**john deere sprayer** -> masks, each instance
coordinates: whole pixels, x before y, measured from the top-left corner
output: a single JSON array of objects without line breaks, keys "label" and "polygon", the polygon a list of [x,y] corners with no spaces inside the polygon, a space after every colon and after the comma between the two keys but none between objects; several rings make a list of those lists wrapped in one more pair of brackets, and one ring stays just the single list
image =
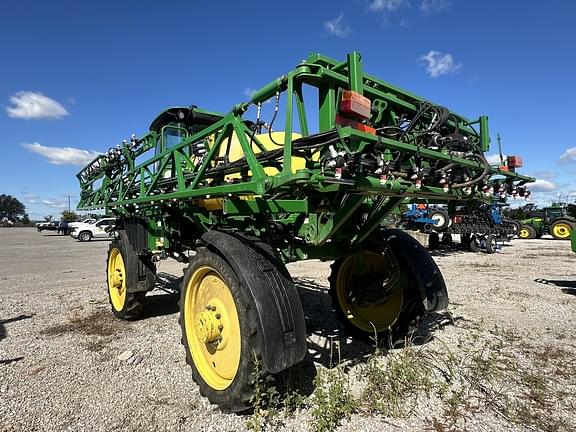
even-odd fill
[{"label": "john deere sprayer", "polygon": [[[148,132],[111,149],[77,174],[81,188],[80,210],[104,209],[119,219],[107,257],[107,287],[113,313],[120,319],[136,319],[145,305],[144,295],[154,287],[156,261],[172,257],[188,264],[181,287],[180,319],[186,358],[203,395],[226,410],[241,411],[248,407],[252,391],[249,384],[256,358],[264,374],[274,375],[303,360],[306,352],[306,331],[302,305],[285,263],[309,259],[333,260],[329,291],[337,317],[355,334],[400,338],[414,329],[425,314],[447,308],[448,298],[443,276],[425,249],[403,231],[382,228],[381,221],[407,197],[447,201],[480,202],[493,200],[493,192],[520,191],[531,178],[500,171],[497,181],[490,178],[499,171],[490,167],[483,155],[489,145],[487,116],[471,120],[393,86],[363,71],[360,54],[352,53],[341,63],[316,53],[287,73],[254,93],[250,101],[237,104],[225,115],[194,106],[169,108],[152,121]],[[269,119],[261,119],[263,103],[270,101],[265,108],[274,109]]]}]

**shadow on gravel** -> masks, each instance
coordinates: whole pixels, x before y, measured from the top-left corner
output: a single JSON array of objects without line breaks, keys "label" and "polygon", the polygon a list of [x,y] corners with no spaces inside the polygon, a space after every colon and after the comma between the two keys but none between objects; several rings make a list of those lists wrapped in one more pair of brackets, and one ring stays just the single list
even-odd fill
[{"label": "shadow on gravel", "polygon": [[576,296],[576,281],[572,280],[567,281],[561,280],[550,280],[538,278],[533,281],[543,284],[555,286],[560,288],[563,293]]},{"label": "shadow on gravel", "polygon": [[[374,353],[375,345],[373,341],[360,338],[351,334],[337,319],[332,309],[330,297],[328,293],[329,287],[317,283],[307,278],[295,278],[295,283],[299,291],[304,311],[308,335],[308,354],[305,361],[316,362],[328,368],[332,367],[341,362],[346,362],[348,367],[363,363],[370,355]],[[461,318],[453,318],[449,312],[428,314],[407,343],[411,345],[423,345],[433,340],[433,332],[449,325],[453,325]],[[392,345],[384,341],[379,341],[379,345]],[[395,347],[400,348],[398,342]]]},{"label": "shadow on gravel", "polygon": [[32,318],[34,316],[32,315],[27,315],[24,314],[11,318],[3,320],[0,320],[0,341],[5,338],[7,337],[7,331],[5,325],[6,324]]},{"label": "shadow on gravel", "polygon": [[162,272],[159,272],[156,277],[155,291],[163,291],[163,294],[155,294],[146,296],[144,302],[144,310],[142,316],[138,319],[145,319],[155,317],[175,314],[179,311],[178,300],[179,299],[180,283],[182,279],[170,274]]},{"label": "shadow on gravel", "polygon": [[474,253],[468,251],[464,249],[458,245],[454,245],[456,246],[444,247],[440,249],[428,249],[429,252],[432,257],[442,257],[468,253]]},{"label": "shadow on gravel", "polygon": [[[3,320],[0,320],[0,341],[6,338],[8,334],[5,325],[6,324],[32,318],[34,315],[27,315],[24,314],[11,318]],[[0,365],[8,364],[22,360],[24,357],[20,356],[22,357],[18,357],[10,359],[0,359]]]},{"label": "shadow on gravel", "polygon": [[9,364],[11,363],[20,361],[24,359],[24,357],[17,357],[15,358],[2,360],[1,358],[0,361],[0,365]]}]

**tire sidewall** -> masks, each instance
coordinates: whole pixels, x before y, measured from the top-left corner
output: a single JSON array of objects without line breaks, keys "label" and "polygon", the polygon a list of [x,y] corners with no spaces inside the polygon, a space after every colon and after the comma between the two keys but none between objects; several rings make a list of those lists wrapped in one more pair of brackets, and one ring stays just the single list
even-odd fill
[{"label": "tire sidewall", "polygon": [[490,234],[488,234],[485,239],[485,245],[486,253],[491,254],[495,253],[497,248],[497,244],[496,240],[494,236]]},{"label": "tire sidewall", "polygon": [[[187,360],[191,367],[194,381],[200,386],[201,394],[207,397],[213,403],[219,405],[223,411],[240,412],[250,408],[248,404],[252,395],[252,388],[246,384],[251,382],[256,360],[261,358],[261,342],[257,328],[258,322],[255,312],[255,304],[247,293],[247,289],[243,288],[232,268],[221,256],[204,248],[199,248],[196,255],[190,262],[182,282],[180,304],[180,319],[182,334],[182,342],[185,348]],[[203,378],[194,362],[186,334],[186,320],[191,318],[186,316],[185,300],[191,277],[198,268],[204,266],[210,266],[221,276],[227,285],[234,300],[239,321],[241,340],[240,360],[236,374],[231,384],[224,390],[213,389]]]},{"label": "tire sidewall", "polygon": [[[146,293],[135,292],[131,291],[129,287],[136,285],[138,279],[137,272],[137,268],[130,253],[128,253],[125,243],[119,239],[115,239],[110,244],[107,257],[106,266],[106,287],[109,300],[113,314],[118,318],[124,320],[131,320],[135,319],[140,315],[142,307],[142,299]],[[124,264],[124,277],[126,281],[126,292],[122,310],[117,311],[113,305],[108,284],[108,265],[111,253],[116,248],[122,257]]]}]

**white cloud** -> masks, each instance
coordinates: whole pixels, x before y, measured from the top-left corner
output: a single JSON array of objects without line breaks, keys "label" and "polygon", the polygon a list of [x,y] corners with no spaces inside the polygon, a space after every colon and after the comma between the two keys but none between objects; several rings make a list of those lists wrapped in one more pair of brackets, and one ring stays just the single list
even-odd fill
[{"label": "white cloud", "polygon": [[556,190],[558,187],[556,184],[550,181],[542,179],[537,179],[536,181],[527,185],[529,190],[533,192],[547,192]]},{"label": "white cloud", "polygon": [[430,50],[428,54],[420,56],[420,60],[426,64],[426,70],[429,75],[434,78],[447,74],[458,72],[462,67],[461,63],[456,63],[451,54],[445,54],[438,51]]},{"label": "white cloud", "polygon": [[67,202],[65,202],[61,200],[51,200],[43,199],[41,203],[50,208],[57,209],[66,209],[68,206]]},{"label": "white cloud", "polygon": [[529,174],[530,175],[536,178],[550,180],[557,177],[557,172],[553,171],[545,170],[537,170],[539,171],[534,171]]},{"label": "white cloud", "polygon": [[337,18],[325,22],[324,25],[326,31],[330,34],[339,37],[344,38],[349,36],[351,32],[351,28],[344,22],[344,15],[340,14]]},{"label": "white cloud", "polygon": [[[490,165],[499,165],[501,164],[500,155],[498,154],[492,154],[488,155],[485,155],[486,159]],[[503,159],[506,160],[507,156],[505,155],[503,155]]]},{"label": "white cloud", "polygon": [[6,107],[6,111],[9,117],[25,119],[40,119],[44,118],[51,119],[58,119],[69,115],[69,112],[58,102],[40,93],[27,91],[21,91],[10,97],[10,101],[13,106]]},{"label": "white cloud", "polygon": [[247,87],[244,91],[243,93],[246,97],[250,98],[254,97],[253,96],[256,92],[256,90],[251,88],[252,87]]},{"label": "white cloud", "polygon": [[51,164],[60,165],[72,165],[83,166],[90,162],[100,154],[98,152],[68,147],[52,147],[44,146],[38,143],[26,143],[21,145],[31,152],[39,154],[45,157]]},{"label": "white cloud", "polygon": [[369,8],[374,11],[385,11],[392,12],[398,9],[408,3],[407,0],[373,0],[370,5]]},{"label": "white cloud", "polygon": [[419,8],[422,14],[427,15],[443,11],[450,10],[451,4],[450,0],[422,0]]},{"label": "white cloud", "polygon": [[576,162],[576,147],[571,147],[573,148],[569,148],[561,155],[560,160],[562,162]]}]

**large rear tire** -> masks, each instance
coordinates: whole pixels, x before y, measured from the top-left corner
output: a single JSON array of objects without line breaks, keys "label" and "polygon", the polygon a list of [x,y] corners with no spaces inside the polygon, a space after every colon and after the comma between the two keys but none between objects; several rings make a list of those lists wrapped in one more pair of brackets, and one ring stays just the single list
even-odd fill
[{"label": "large rear tire", "polygon": [[203,247],[198,249],[185,272],[181,293],[180,310],[180,320],[187,362],[191,366],[193,379],[200,386],[200,393],[224,411],[239,412],[249,409],[253,391],[250,384],[256,358],[260,359],[263,348],[257,325],[256,306],[247,289],[243,286],[232,268],[222,257]]},{"label": "large rear tire", "polygon": [[551,226],[550,232],[554,239],[561,240],[570,240],[571,234],[574,227],[572,223],[568,221],[564,220],[555,221]]},{"label": "large rear tire", "polygon": [[[444,283],[439,270],[427,251],[416,240],[404,233],[397,230],[389,230],[378,246],[373,243],[365,246],[359,253],[337,259],[333,264],[329,281],[333,307],[339,320],[352,332],[360,336],[384,338],[395,343],[403,340],[411,335],[417,328],[426,311],[418,283],[427,283],[431,286],[440,286],[445,289]],[[403,248],[408,251],[419,265],[411,265],[400,254],[392,253],[392,248],[386,246],[386,241],[394,242],[395,252]]]}]

